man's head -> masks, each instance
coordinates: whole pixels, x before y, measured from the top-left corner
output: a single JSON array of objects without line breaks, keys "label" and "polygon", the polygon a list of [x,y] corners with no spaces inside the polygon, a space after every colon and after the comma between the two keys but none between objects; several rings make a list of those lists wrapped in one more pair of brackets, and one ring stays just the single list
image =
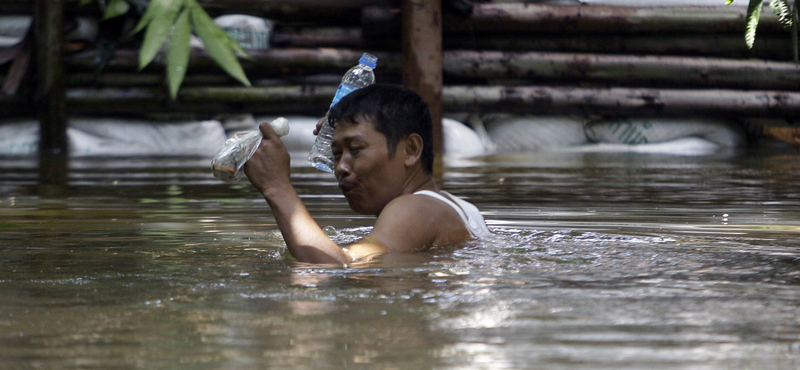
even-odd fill
[{"label": "man's head", "polygon": [[420,160],[424,171],[432,175],[434,154],[433,149],[432,119],[428,106],[417,93],[403,87],[391,85],[374,84],[355,91],[346,96],[329,111],[328,120],[332,126],[343,121],[354,123],[372,121],[375,129],[386,137],[386,142],[390,155],[394,153],[398,142],[403,138],[413,134],[419,134],[423,141],[423,148]]}]

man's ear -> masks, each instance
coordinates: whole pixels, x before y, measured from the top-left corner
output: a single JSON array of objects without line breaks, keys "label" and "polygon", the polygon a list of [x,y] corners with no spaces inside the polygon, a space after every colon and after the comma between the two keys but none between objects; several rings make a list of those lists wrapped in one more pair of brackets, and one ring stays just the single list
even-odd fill
[{"label": "man's ear", "polygon": [[422,154],[423,148],[423,141],[422,137],[418,134],[412,132],[405,140],[404,150],[405,162],[406,166],[411,166],[420,160]]}]

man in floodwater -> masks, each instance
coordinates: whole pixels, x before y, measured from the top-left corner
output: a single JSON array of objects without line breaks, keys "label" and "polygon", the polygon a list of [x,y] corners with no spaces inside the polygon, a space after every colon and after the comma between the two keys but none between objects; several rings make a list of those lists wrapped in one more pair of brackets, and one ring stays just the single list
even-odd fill
[{"label": "man in floodwater", "polygon": [[335,176],[350,208],[359,213],[376,215],[378,219],[369,235],[354,243],[340,247],[328,238],[304,205],[290,182],[290,157],[279,138],[268,123],[261,123],[260,129],[264,136],[257,152],[245,165],[245,172],[253,185],[264,197],[270,206],[291,254],[301,262],[342,264],[367,260],[380,254],[420,252],[434,247],[461,243],[490,233],[483,218],[473,205],[437,189],[433,176],[432,118],[427,105],[416,93],[403,87],[376,84],[355,91],[344,97],[328,114],[328,120],[335,128],[332,147],[335,160]]}]

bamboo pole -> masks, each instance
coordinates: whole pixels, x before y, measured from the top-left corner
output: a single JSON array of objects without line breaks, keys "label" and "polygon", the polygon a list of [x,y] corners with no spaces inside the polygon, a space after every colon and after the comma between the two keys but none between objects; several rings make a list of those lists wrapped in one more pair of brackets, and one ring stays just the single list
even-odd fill
[{"label": "bamboo pole", "polygon": [[321,116],[325,114],[331,98],[336,93],[336,86],[320,86],[238,87],[185,87],[180,90],[176,101],[171,101],[164,87],[138,88],[78,88],[70,89],[67,95],[71,113],[78,115],[106,115],[110,114],[139,115],[155,113],[189,113],[210,116],[225,113],[251,113],[264,114],[268,113],[297,114]]},{"label": "bamboo pole", "polygon": [[[763,35],[759,33],[752,49],[747,48],[742,34],[708,34],[659,36],[659,35],[552,35],[545,36],[533,35],[522,37],[510,37],[499,35],[477,35],[445,36],[443,40],[445,50],[461,50],[465,49],[482,50],[494,50],[510,52],[535,51],[617,54],[650,55],[694,56],[737,58],[757,58],[788,61],[793,60],[790,35]],[[369,40],[367,44],[378,44],[378,40]],[[391,41],[387,40],[384,45]]]},{"label": "bamboo pole", "polygon": [[[451,16],[444,19],[444,34],[466,32],[475,34],[498,33],[543,33],[564,34],[568,33],[605,34],[655,33],[662,34],[668,30],[684,33],[744,33],[746,8],[742,7],[631,7],[570,5],[546,5],[526,3],[483,3],[474,5],[472,15],[468,18]],[[784,32],[775,15],[768,11],[763,11],[759,25],[759,33]]]},{"label": "bamboo pole", "polygon": [[800,117],[800,93],[789,91],[688,90],[682,89],[588,88],[535,86],[500,87],[476,86],[450,86],[445,89],[443,101],[448,110],[471,112],[509,112],[529,114],[555,113],[572,114],[664,115],[677,116],[779,117],[792,118]]},{"label": "bamboo pole", "polygon": [[[541,86],[444,86],[443,91],[443,110],[450,113],[469,112],[480,113],[501,112],[527,114],[588,114],[684,116],[743,117],[765,117],[794,119],[800,117],[800,92],[757,90],[724,90],[608,88],[585,88]],[[331,86],[308,87],[292,86],[255,88],[237,87],[187,87],[179,92],[177,101],[171,102],[164,88],[87,89],[70,89],[67,95],[71,113],[88,115],[113,113],[137,115],[162,112],[190,112],[211,115],[234,112],[311,114],[322,108],[336,89]]]},{"label": "bamboo pole", "polygon": [[800,66],[790,62],[774,62],[759,60],[741,60],[660,56],[611,55],[592,54],[531,52],[524,53],[461,51],[451,51],[444,54],[444,69],[449,76],[466,77],[514,79],[517,84],[522,80],[555,80],[561,83],[572,81],[584,83],[593,81],[630,86],[645,85],[653,87],[662,86],[676,86],[700,88],[729,87],[734,88],[787,90],[800,90]]},{"label": "bamboo pole", "polygon": [[305,23],[317,25],[359,25],[361,12],[364,7],[377,5],[387,6],[389,2],[385,0],[198,0],[199,4],[210,14],[222,13],[231,14],[236,13],[249,14],[263,17],[289,24]]},{"label": "bamboo pole", "polygon": [[[524,37],[508,37],[504,35],[481,34],[443,35],[443,50],[473,49],[478,50],[529,51],[563,51],[629,54],[674,55],[743,58],[759,58],[777,60],[792,60],[791,40],[789,33],[777,34],[759,34],[752,49],[747,48],[742,34],[711,33],[687,35],[673,33],[667,37],[660,35],[549,35],[544,36],[533,33]],[[304,29],[277,29],[273,31],[271,46],[281,48],[344,48],[374,50],[397,50],[401,49],[400,31],[377,35],[362,34],[360,30],[351,28],[323,29],[309,27]]]},{"label": "bamboo pole", "polygon": [[[574,82],[624,86],[674,86],[698,88],[728,88],[782,90],[800,89],[800,67],[790,62],[693,57],[619,55],[578,53],[473,51],[455,50],[443,52],[443,73],[449,78],[464,79],[514,79],[515,83],[551,81],[560,84]],[[295,81],[303,80],[301,76],[319,73],[339,73],[360,56],[359,51],[340,49],[273,49],[251,53],[255,61],[242,61],[250,78],[276,77]],[[164,64],[155,63],[143,72],[136,72],[137,53],[129,50],[117,53],[103,80],[113,85],[113,80],[122,80],[121,74],[126,72],[132,75],[130,80],[138,83],[137,76],[141,76],[141,82],[153,83]],[[204,80],[194,75],[207,73],[206,81],[211,81],[211,74],[218,73],[223,81],[230,81],[204,52],[192,58],[185,85]],[[380,59],[378,74],[382,81],[391,81],[393,75],[400,74],[401,56],[396,53],[377,53]],[[83,53],[68,59],[73,75],[93,73],[94,53]]]},{"label": "bamboo pole", "polygon": [[[473,3],[473,14],[468,18],[445,14],[442,25],[445,33],[462,33],[484,35],[490,33],[565,34],[577,32],[587,34],[608,33],[654,33],[664,35],[674,35],[678,33],[729,33],[744,34],[746,7],[731,7],[722,5],[718,7],[632,7],[585,5],[558,5],[527,3],[515,3]],[[362,10],[368,6],[393,7],[395,2],[387,0],[198,0],[210,14],[233,13],[251,14],[287,23],[293,22],[317,25],[359,25],[362,20]],[[759,34],[776,33],[786,34],[776,17],[769,9],[764,9],[759,26]],[[0,4],[0,14],[15,14],[31,12],[31,0],[2,0]],[[81,11],[90,11],[90,7],[82,7]],[[73,0],[70,5],[78,3]]]},{"label": "bamboo pole", "polygon": [[36,0],[34,21],[36,46],[37,94],[36,98],[40,120],[39,161],[39,169],[40,185],[44,193],[60,194],[64,191],[67,183],[68,153],[66,91],[61,49],[63,41],[62,33],[64,4],[62,0]]},{"label": "bamboo pole", "polygon": [[294,29],[285,29],[287,28],[273,30],[272,36],[270,42],[271,47],[292,48],[300,47],[313,48],[321,47],[348,48],[365,48],[365,42],[360,29],[354,28],[339,27],[337,28],[328,28],[322,29],[318,28]]},{"label": "bamboo pole", "polygon": [[[339,75],[351,67],[353,63],[359,59],[364,50],[325,48],[276,48],[264,50],[249,50],[248,54],[252,57],[252,61],[241,59],[242,64],[249,76],[297,76],[318,73],[333,73]],[[114,56],[104,71],[109,72],[131,72],[138,71],[138,50],[125,49],[116,51]],[[95,61],[96,51],[90,50],[70,56],[67,60],[71,72],[91,72],[96,70]],[[201,71],[222,71],[206,52],[199,50],[192,50],[188,69],[189,73]],[[398,53],[388,53],[374,52],[379,59],[379,71],[394,71],[399,74],[401,58]],[[162,71],[164,67],[164,60],[157,58],[144,70],[145,72]]]}]

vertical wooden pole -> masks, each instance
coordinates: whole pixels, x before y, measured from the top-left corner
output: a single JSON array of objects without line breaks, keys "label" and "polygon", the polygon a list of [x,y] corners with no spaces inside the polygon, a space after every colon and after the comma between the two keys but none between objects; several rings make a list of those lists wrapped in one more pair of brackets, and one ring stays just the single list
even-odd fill
[{"label": "vertical wooden pole", "polygon": [[39,179],[40,187],[47,193],[62,192],[66,189],[67,179],[68,157],[66,88],[63,70],[62,54],[64,14],[64,0],[36,0],[34,20],[36,47],[36,74],[37,88],[35,100],[35,107],[39,110],[40,126],[39,157]]},{"label": "vertical wooden pole", "polygon": [[402,34],[403,58],[402,75],[403,85],[417,92],[429,105],[433,119],[434,150],[437,158],[441,158],[443,147],[442,120],[443,109],[442,104],[442,66],[443,62],[442,47],[442,31],[441,0],[402,0]]}]

